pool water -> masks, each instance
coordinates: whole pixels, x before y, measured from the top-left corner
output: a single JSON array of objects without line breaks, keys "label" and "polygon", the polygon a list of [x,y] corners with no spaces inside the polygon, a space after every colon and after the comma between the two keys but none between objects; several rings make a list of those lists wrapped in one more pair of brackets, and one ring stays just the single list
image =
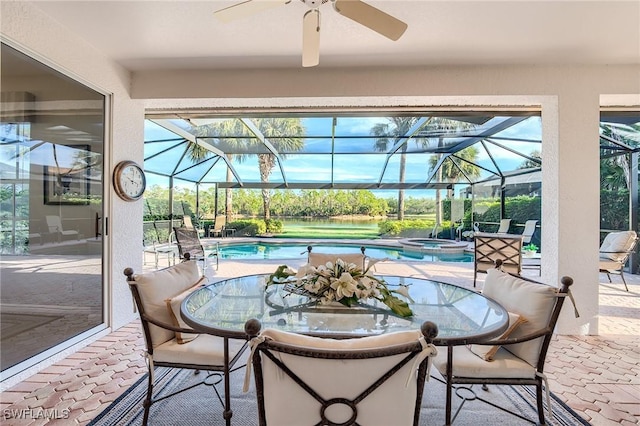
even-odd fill
[{"label": "pool water", "polygon": [[[308,244],[296,244],[264,243],[248,243],[225,245],[220,245],[220,251],[219,256],[223,259],[269,260],[286,259],[306,259]],[[387,258],[397,260],[412,260],[458,262],[473,262],[473,255],[465,253],[425,253],[406,249],[375,246],[365,246],[367,256],[374,258]],[[359,253],[361,245],[339,245],[313,245],[313,251],[324,253]]]}]

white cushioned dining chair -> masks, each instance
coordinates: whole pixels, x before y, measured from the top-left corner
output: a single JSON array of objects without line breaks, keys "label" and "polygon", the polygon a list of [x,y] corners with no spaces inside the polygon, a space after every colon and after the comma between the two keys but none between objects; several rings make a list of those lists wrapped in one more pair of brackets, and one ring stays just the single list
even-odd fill
[{"label": "white cushioned dining chair", "polygon": [[313,266],[317,266],[324,265],[328,262],[335,263],[336,259],[341,259],[345,262],[354,264],[363,270],[366,270],[367,262],[367,257],[365,253],[366,248],[364,246],[360,247],[361,253],[323,253],[313,252],[313,246],[307,246],[308,259],[308,263]]},{"label": "white cushioned dining chair", "polygon": [[[448,346],[447,351],[441,350],[434,360],[434,365],[446,381],[446,426],[451,424],[466,401],[476,399],[483,400],[481,395],[463,399],[452,416],[452,393],[463,385],[481,384],[483,389],[487,389],[486,385],[535,385],[538,417],[538,424],[546,424],[543,406],[543,381],[547,397],[547,404],[550,410],[549,391],[544,371],[545,359],[555,326],[566,296],[571,296],[568,289],[574,281],[569,277],[562,277],[560,289],[495,269],[490,269],[487,274],[482,293],[501,304],[509,313],[509,327],[503,335],[490,341],[469,341],[467,345]],[[520,415],[512,412],[512,414],[529,421]],[[502,407],[495,407],[505,411],[509,411]]]},{"label": "white cushioned dining chair", "polygon": [[639,239],[635,231],[628,231],[612,232],[607,234],[600,247],[599,252],[600,256],[599,265],[599,271],[606,274],[611,284],[611,279],[610,274],[614,273],[620,275],[625,286],[627,292],[628,288],[624,275],[624,268],[629,258],[634,251]]},{"label": "white cushioned dining chair", "polygon": [[[307,336],[271,329],[260,332],[261,324],[254,318],[246,323],[245,330],[251,339],[252,357],[258,405],[258,418],[260,426],[309,425],[350,425],[387,426],[418,425],[422,398],[431,358],[438,351],[431,342],[437,335],[437,326],[431,322],[425,322],[420,330],[398,332],[368,337],[344,339],[333,339]],[[246,371],[245,392],[250,382],[250,371]]]},{"label": "white cushioned dining chair", "polygon": [[[161,270],[143,274],[135,274],[131,267],[124,270],[139,315],[145,341],[148,370],[148,386],[146,398],[143,403],[144,409],[143,425],[147,425],[151,404],[202,384],[211,385],[224,408],[224,415],[228,425],[232,414],[229,395],[229,373],[243,367],[235,367],[246,347],[245,341],[231,339],[205,334],[197,334],[181,319],[180,306],[185,297],[202,286],[207,279],[200,276],[198,267],[195,261],[187,261]],[[208,371],[207,380],[161,397],[153,398],[154,372],[156,367],[165,367]],[[225,384],[225,399],[224,403],[216,385],[224,380]],[[188,393],[184,402],[188,404]]]}]

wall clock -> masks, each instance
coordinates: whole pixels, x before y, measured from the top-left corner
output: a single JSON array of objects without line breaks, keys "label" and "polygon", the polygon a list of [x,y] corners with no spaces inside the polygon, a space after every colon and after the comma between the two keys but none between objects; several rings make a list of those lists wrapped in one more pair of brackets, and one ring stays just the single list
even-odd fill
[{"label": "wall clock", "polygon": [[141,198],[146,188],[146,178],[143,169],[136,163],[132,161],[122,161],[115,166],[113,177],[114,187],[117,195],[125,201],[135,201]]}]

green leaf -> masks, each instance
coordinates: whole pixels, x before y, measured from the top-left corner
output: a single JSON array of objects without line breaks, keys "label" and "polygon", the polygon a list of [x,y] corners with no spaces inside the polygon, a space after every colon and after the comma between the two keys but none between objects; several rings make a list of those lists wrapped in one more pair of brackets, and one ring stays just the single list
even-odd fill
[{"label": "green leaf", "polygon": [[392,295],[388,295],[383,298],[383,303],[385,303],[393,312],[402,317],[410,317],[414,315],[407,303],[403,301]]}]

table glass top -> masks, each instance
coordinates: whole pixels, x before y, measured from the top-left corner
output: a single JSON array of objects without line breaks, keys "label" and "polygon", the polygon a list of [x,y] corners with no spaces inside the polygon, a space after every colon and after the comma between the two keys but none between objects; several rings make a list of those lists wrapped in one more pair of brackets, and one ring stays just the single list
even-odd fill
[{"label": "table glass top", "polygon": [[508,322],[508,314],[499,304],[469,289],[445,283],[410,277],[381,276],[391,289],[400,285],[409,285],[409,294],[413,301],[409,303],[414,315],[409,318],[402,318],[393,314],[386,305],[373,299],[366,299],[360,307],[322,306],[309,305],[308,297],[286,292],[283,285],[265,286],[269,275],[253,275],[224,280],[195,291],[182,304],[183,319],[196,330],[231,337],[244,337],[244,324],[248,319],[257,318],[264,328],[275,328],[285,331],[328,337],[350,337],[381,334],[398,331],[419,329],[423,321],[433,321],[440,328],[436,343],[454,343],[459,344],[494,336],[506,329]]}]

